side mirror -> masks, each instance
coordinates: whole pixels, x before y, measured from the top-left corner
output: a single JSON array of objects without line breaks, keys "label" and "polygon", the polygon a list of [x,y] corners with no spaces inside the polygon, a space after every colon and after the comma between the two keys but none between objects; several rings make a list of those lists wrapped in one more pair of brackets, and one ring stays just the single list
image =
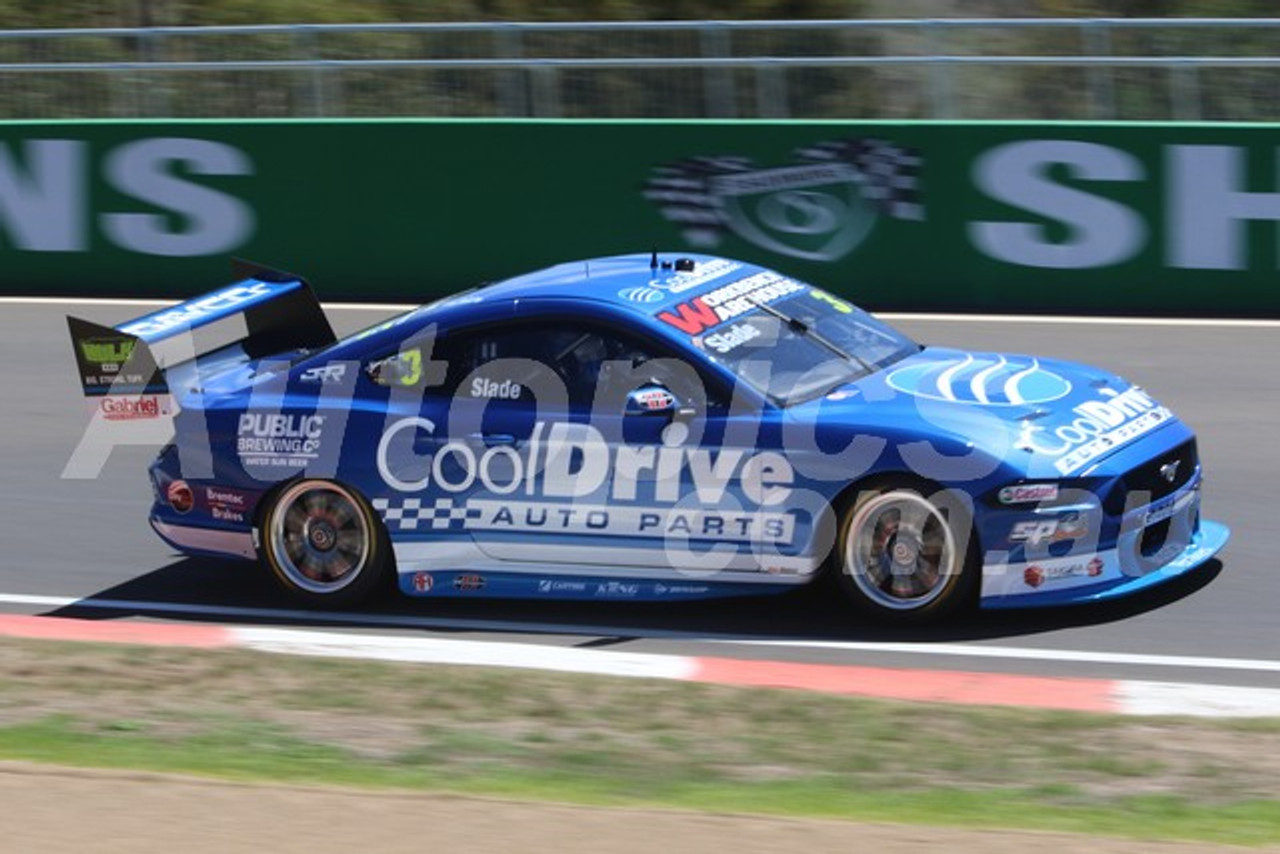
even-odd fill
[{"label": "side mirror", "polygon": [[679,403],[675,395],[664,387],[656,385],[648,385],[628,393],[624,413],[628,416],[657,416],[674,417],[679,410]]}]

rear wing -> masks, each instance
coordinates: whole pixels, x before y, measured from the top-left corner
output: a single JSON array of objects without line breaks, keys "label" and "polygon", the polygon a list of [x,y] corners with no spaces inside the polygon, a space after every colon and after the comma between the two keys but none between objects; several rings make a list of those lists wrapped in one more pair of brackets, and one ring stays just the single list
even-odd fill
[{"label": "rear wing", "polygon": [[[252,359],[296,349],[324,347],[337,339],[311,287],[301,277],[238,260],[232,268],[239,281],[177,305],[110,327],[68,316],[68,325],[85,396],[168,394],[167,370],[237,344]],[[242,314],[244,327],[231,330],[231,338],[203,351],[190,332]],[[175,340],[186,334],[186,340]]]}]

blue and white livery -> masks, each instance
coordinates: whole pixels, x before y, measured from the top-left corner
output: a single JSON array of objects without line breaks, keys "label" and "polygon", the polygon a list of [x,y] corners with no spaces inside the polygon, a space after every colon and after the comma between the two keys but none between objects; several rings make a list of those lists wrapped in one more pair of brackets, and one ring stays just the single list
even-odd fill
[{"label": "blue and white livery", "polygon": [[313,605],[352,605],[392,582],[407,595],[662,600],[783,591],[827,575],[859,611],[885,619],[921,622],[974,604],[988,608],[1097,601],[1147,588],[1204,564],[1226,544],[1228,529],[1200,517],[1201,468],[1193,432],[1147,392],[1104,370],[1036,356],[921,346],[838,296],[778,272],[730,259],[653,253],[566,263],[443,299],[337,341],[307,283],[295,276],[247,266],[233,286],[113,328],[70,319],[83,386],[104,420],[171,419],[175,435],[152,466],[154,530],[183,553],[259,558],[291,594]]}]

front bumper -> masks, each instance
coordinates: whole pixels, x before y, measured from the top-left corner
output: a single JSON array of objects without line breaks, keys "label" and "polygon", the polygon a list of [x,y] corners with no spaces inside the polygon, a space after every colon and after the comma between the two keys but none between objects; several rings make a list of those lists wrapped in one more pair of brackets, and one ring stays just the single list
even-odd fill
[{"label": "front bumper", "polygon": [[[1186,546],[1157,567],[1148,569],[1132,560],[1133,555],[1122,548],[1111,549],[1091,557],[1073,557],[984,567],[982,608],[993,609],[1091,603],[1128,596],[1159,585],[1190,572],[1213,558],[1229,542],[1230,530],[1221,523],[1201,520]],[[1069,585],[1057,589],[1052,585],[1061,580]],[[989,591],[1004,591],[992,596]]]}]

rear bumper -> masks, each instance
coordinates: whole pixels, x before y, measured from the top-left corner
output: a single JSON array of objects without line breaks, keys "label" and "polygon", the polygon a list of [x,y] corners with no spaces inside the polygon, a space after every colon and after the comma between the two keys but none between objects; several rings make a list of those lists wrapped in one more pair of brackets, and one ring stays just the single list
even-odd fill
[{"label": "rear bumper", "polygon": [[150,520],[151,526],[164,541],[184,554],[242,558],[253,560],[258,557],[252,533],[174,524],[159,519],[153,516]]}]

